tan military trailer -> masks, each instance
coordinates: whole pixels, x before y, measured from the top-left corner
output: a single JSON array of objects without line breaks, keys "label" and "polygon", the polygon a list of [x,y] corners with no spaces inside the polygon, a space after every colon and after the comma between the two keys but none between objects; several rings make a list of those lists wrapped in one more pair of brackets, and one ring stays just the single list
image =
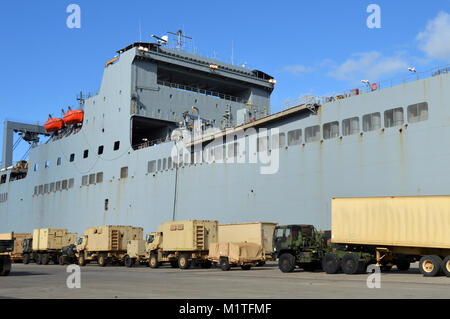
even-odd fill
[{"label": "tan military trailer", "polygon": [[22,244],[25,239],[31,239],[32,237],[31,233],[2,233],[4,234],[0,234],[0,240],[10,240],[14,239],[14,248],[12,252],[10,254],[11,261],[16,263],[21,262],[23,261],[23,257]]},{"label": "tan military trailer", "polygon": [[157,268],[163,263],[168,263],[175,268],[187,269],[193,264],[197,264],[205,268],[211,267],[211,262],[208,258],[209,248],[209,244],[217,242],[218,221],[198,220],[191,220],[187,221],[183,221],[165,222],[158,227],[158,232],[151,233],[147,236],[146,241],[134,241],[129,243],[129,250],[125,260],[126,265],[130,266],[137,262],[143,263],[147,263],[153,268]]},{"label": "tan military trailer", "polygon": [[120,262],[124,261],[124,257],[127,253],[127,245],[130,240],[143,240],[143,228],[130,226],[120,226],[106,225],[102,226],[89,227],[85,232],[84,236],[81,236],[76,247],[77,251],[76,255],[80,266],[85,266],[87,262],[97,261],[99,265],[103,267],[110,263]]},{"label": "tan military trailer", "polygon": [[245,242],[259,244],[262,248],[262,258],[258,265],[259,266],[264,265],[266,261],[273,260],[273,238],[274,230],[278,223],[270,222],[247,222],[243,223],[239,223],[219,224],[218,228],[219,234],[219,243],[239,242],[243,243]]},{"label": "tan military trailer", "polygon": [[221,270],[228,271],[233,266],[240,266],[244,270],[249,270],[253,266],[255,266],[263,260],[263,249],[261,245],[255,243],[245,242],[229,242],[225,243],[221,242],[222,243],[212,243],[209,247],[209,254],[208,259],[212,262],[219,263]]},{"label": "tan military trailer", "polygon": [[[70,233],[65,229],[44,228],[42,229],[34,229],[33,232],[31,248],[30,245],[23,245],[23,262],[27,264],[30,259],[34,259],[37,264],[42,264],[47,265],[51,260],[55,264],[59,264],[59,256],[62,247],[75,243],[78,235],[77,233]],[[25,237],[22,241],[27,244],[31,241]]]}]

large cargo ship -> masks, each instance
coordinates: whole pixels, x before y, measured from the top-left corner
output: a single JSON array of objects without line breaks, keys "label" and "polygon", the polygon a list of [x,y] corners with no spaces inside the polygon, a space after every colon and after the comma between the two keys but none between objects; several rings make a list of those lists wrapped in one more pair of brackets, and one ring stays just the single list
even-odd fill
[{"label": "large cargo ship", "polygon": [[[167,47],[158,43],[144,43],[138,42],[119,50],[116,57],[106,63],[101,87],[95,96],[80,99],[79,110],[70,110],[58,119],[50,119],[44,127],[12,122],[4,122],[3,168],[0,172],[0,232],[29,232],[34,228],[66,228],[73,232],[81,233],[89,226],[108,224],[142,226],[145,232],[155,231],[162,222],[173,220],[200,219],[217,220],[222,223],[266,221],[270,222],[315,224],[319,229],[328,230],[331,226],[330,206],[332,197],[348,197],[442,195],[450,193],[450,170],[446,168],[450,158],[445,142],[450,136],[450,79],[447,69],[395,86],[369,85],[365,91],[324,98],[310,98],[278,113],[270,114],[270,97],[276,81],[273,77],[259,70],[251,70]],[[13,165],[12,148],[14,131],[32,144],[28,160]],[[45,143],[36,142],[44,135],[49,137]]]}]

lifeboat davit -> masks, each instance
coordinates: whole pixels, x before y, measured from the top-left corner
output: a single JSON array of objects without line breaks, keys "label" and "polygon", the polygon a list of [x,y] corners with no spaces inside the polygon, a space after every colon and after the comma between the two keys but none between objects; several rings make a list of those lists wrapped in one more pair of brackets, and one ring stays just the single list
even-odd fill
[{"label": "lifeboat davit", "polygon": [[50,118],[45,122],[44,127],[47,132],[53,132],[58,131],[62,129],[64,125],[64,121],[60,118]]},{"label": "lifeboat davit", "polygon": [[65,125],[69,126],[70,125],[81,123],[83,122],[84,112],[81,110],[69,110],[64,116],[64,121]]}]

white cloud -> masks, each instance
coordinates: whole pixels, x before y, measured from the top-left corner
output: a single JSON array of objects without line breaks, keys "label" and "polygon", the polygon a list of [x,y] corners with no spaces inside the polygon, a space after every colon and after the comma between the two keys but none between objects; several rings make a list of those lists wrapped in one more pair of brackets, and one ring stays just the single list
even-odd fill
[{"label": "white cloud", "polygon": [[419,48],[426,53],[429,57],[434,58],[445,60],[450,60],[450,15],[445,12],[440,12],[434,20],[429,21],[424,31],[419,33],[416,38],[419,42]]},{"label": "white cloud", "polygon": [[298,65],[288,65],[283,68],[283,70],[292,74],[296,76],[298,76],[304,73],[309,73],[314,71],[314,68],[301,65],[296,64]]},{"label": "white cloud", "polygon": [[404,70],[406,72],[408,65],[401,53],[390,57],[384,57],[379,51],[369,51],[371,52],[354,53],[351,57],[341,64],[333,67],[331,71],[329,71],[327,75],[336,79],[341,80],[348,81],[354,84],[360,83],[361,80],[366,79],[372,82],[373,81],[381,80],[385,77],[391,76],[398,72]]}]

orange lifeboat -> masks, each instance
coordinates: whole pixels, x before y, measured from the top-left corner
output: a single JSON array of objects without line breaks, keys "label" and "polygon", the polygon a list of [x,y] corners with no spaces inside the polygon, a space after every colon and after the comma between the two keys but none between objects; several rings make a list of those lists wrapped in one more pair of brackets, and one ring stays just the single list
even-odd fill
[{"label": "orange lifeboat", "polygon": [[62,129],[64,122],[61,118],[50,118],[45,122],[44,127],[47,132],[54,132]]},{"label": "orange lifeboat", "polygon": [[69,126],[70,125],[81,123],[83,122],[84,112],[81,110],[69,110],[64,116],[64,121],[65,125]]}]

